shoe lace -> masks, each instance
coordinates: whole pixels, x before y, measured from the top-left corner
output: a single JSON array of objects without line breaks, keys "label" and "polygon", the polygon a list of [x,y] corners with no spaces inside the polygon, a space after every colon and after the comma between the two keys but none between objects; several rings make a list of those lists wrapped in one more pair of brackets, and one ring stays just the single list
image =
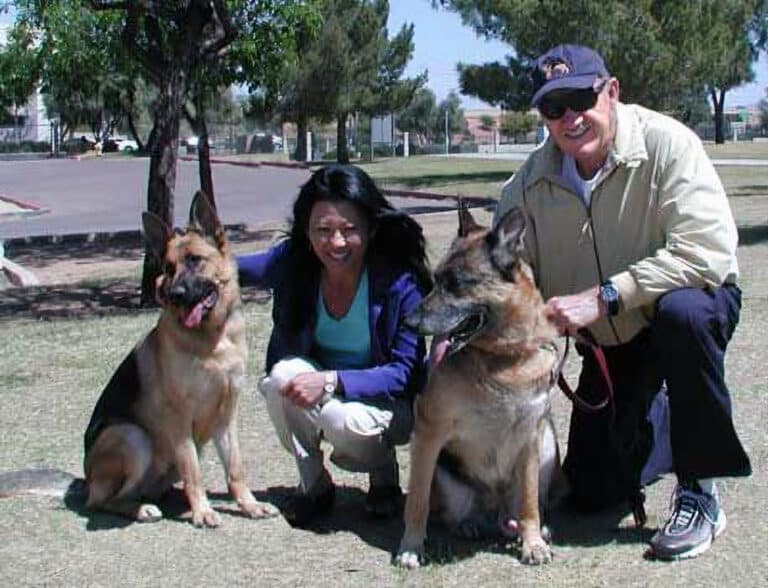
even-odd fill
[{"label": "shoe lace", "polygon": [[687,528],[693,520],[698,511],[710,524],[715,525],[714,517],[711,511],[710,499],[706,494],[681,486],[677,486],[672,496],[670,508],[672,512],[669,524],[669,528]]}]

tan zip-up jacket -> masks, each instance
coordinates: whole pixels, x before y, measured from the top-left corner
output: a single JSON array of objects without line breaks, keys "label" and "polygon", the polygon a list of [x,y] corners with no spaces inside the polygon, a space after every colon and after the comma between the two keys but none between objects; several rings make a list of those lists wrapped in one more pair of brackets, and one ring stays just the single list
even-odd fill
[{"label": "tan zip-up jacket", "polygon": [[714,287],[737,281],[737,231],[724,188],[697,135],[676,120],[642,107],[617,103],[617,130],[608,166],[593,191],[589,208],[561,176],[562,154],[551,139],[531,154],[518,172],[504,185],[495,221],[514,205],[522,207],[527,215],[526,247],[544,298],[578,293],[609,279],[615,283],[620,295],[620,314],[610,319],[602,319],[589,328],[600,344],[613,345],[628,341],[650,322],[657,297],[671,290],[684,287]]}]

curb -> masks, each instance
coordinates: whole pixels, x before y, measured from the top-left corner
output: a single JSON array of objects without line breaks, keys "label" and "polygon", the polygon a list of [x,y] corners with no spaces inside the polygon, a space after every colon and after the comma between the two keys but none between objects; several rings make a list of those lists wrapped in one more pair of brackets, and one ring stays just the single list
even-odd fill
[{"label": "curb", "polygon": [[[309,169],[310,166],[305,163],[297,162],[291,162],[269,161],[265,160],[257,161],[244,161],[230,160],[215,158],[210,158],[210,164],[221,164],[245,167],[255,167],[268,166],[284,168],[299,169]],[[199,161],[197,157],[184,155],[186,156],[179,156],[179,160],[186,161]]]},{"label": "curb", "polygon": [[4,194],[0,193],[0,200],[4,201],[11,204],[23,209],[26,211],[41,213],[50,211],[49,209],[37,204],[29,202],[22,201],[18,199],[8,196]]}]

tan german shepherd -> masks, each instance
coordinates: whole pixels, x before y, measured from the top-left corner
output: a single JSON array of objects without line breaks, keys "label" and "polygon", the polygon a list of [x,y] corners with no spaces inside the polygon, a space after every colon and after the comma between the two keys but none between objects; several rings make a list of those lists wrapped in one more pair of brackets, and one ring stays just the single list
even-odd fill
[{"label": "tan german shepherd", "polygon": [[405,509],[405,530],[394,563],[407,568],[417,568],[423,560],[428,511],[437,511],[444,521],[466,536],[477,536],[488,519],[506,535],[520,533],[522,563],[541,564],[552,560],[551,550],[541,533],[541,511],[561,475],[557,442],[551,418],[549,393],[556,380],[558,353],[554,343],[557,333],[544,316],[542,298],[534,282],[531,269],[521,257],[525,221],[520,209],[512,209],[492,231],[477,225],[468,210],[459,207],[459,235],[435,271],[435,288],[406,321],[423,334],[447,339],[447,356],[432,369],[425,391],[416,398],[414,431],[411,442],[410,482]]},{"label": "tan german shepherd", "polygon": [[238,396],[243,385],[247,353],[244,319],[242,315],[237,272],[226,235],[207,197],[198,191],[191,204],[189,226],[184,233],[176,233],[158,217],[148,212],[143,215],[144,236],[163,263],[163,274],[158,280],[157,292],[164,309],[156,326],[127,356],[108,383],[96,405],[84,436],[87,507],[120,514],[142,522],[156,521],[163,515],[153,502],[180,479],[191,508],[191,520],[195,526],[216,527],[221,521],[209,502],[202,482],[198,452],[212,437],[225,470],[229,491],[243,512],[254,518],[275,515],[276,508],[257,502],[247,486],[242,467],[237,431]]}]

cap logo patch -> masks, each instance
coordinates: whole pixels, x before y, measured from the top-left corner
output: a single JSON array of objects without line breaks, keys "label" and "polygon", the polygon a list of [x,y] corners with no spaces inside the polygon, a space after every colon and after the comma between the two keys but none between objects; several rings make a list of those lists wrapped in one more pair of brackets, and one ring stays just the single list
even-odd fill
[{"label": "cap logo patch", "polygon": [[562,77],[570,73],[571,69],[569,65],[563,61],[558,59],[551,59],[542,64],[541,69],[545,79],[548,81],[552,79]]}]

